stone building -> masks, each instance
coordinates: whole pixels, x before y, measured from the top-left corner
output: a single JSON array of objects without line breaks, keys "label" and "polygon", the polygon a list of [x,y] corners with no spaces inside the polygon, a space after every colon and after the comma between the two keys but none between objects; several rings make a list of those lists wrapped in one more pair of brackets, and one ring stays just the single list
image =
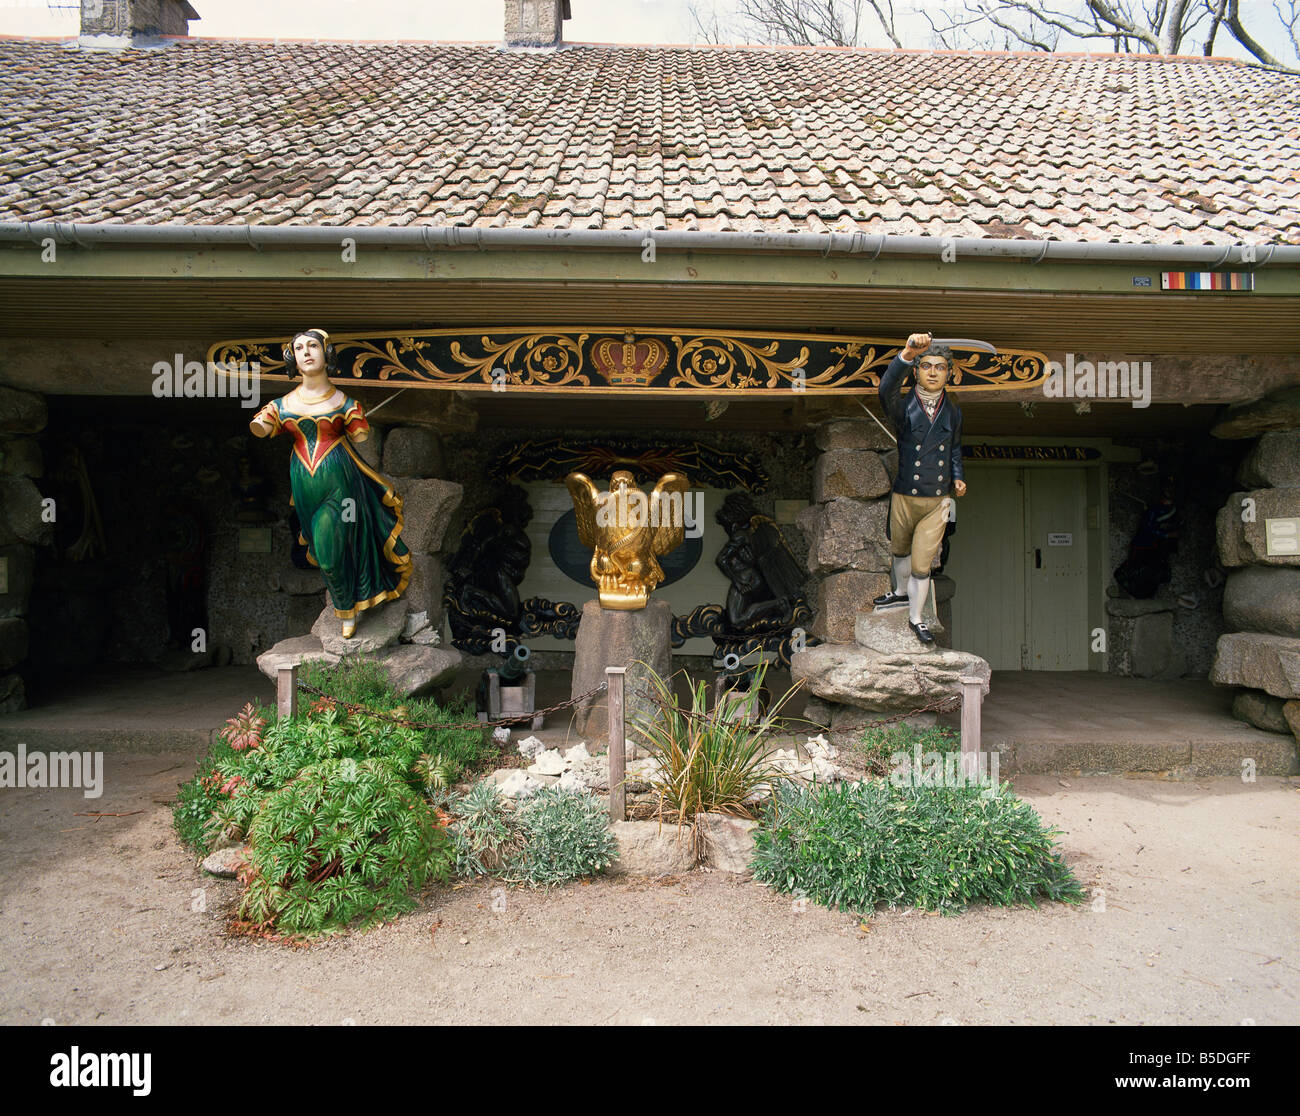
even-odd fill
[{"label": "stone building", "polygon": [[[562,40],[569,3],[507,1],[501,44],[209,41],[186,37],[194,9],[175,0],[106,0],[75,42],[0,40],[7,159],[0,166],[0,672],[0,703],[10,711],[71,670],[187,657],[185,632],[204,629],[209,662],[243,664],[309,626],[324,604],[318,579],[293,563],[283,443],[254,443],[228,379],[191,376],[189,364],[261,354],[262,393],[286,388],[273,357],[291,331],[319,325],[342,347],[346,390],[375,411],[374,464],[400,480],[417,567],[411,600],[440,622],[446,570],[463,526],[512,481],[529,495],[532,561],[518,591],[526,598],[580,604],[591,592],[556,556],[568,501],[555,461],[640,461],[648,478],[662,453],[699,464],[704,534],[664,596],[679,616],[727,596],[716,513],[729,492],[744,491],[807,567],[810,639],[851,641],[857,611],[886,584],[885,507],[898,453],[871,415],[880,369],[910,330],[992,343],[998,356],[959,346],[967,482],[940,594],[948,640],[1004,671],[1065,671],[1213,680],[1239,689],[1238,714],[1273,733],[1295,728],[1300,679],[1300,167],[1300,78],[1232,60],[1143,56],[583,45]],[[1128,595],[1113,578],[1143,520],[1158,522],[1169,573],[1152,597]],[[528,641],[562,665],[569,641],[552,633]],[[681,654],[709,653],[710,639],[689,634]]]}]

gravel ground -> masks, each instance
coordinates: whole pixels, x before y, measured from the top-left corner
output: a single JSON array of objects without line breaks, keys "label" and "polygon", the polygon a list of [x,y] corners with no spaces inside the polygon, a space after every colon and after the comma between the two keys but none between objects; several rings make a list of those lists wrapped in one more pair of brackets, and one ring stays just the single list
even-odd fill
[{"label": "gravel ground", "polygon": [[[1300,780],[1166,782],[1112,778],[1021,777],[1015,788],[1060,830],[1065,856],[1094,899],[1078,907],[974,909],[956,918],[884,910],[867,919],[796,903],[742,877],[700,872],[666,880],[602,879],[543,893],[478,884],[428,894],[416,912],[377,930],[299,949],[224,935],[239,885],[205,876],[176,841],[165,800],[194,767],[192,754],[108,755],[104,797],[88,801],[76,790],[0,790],[0,1023],[37,1023],[526,1023],[1192,1024],[1293,1024],[1300,1020],[1296,917],[1300,909]],[[92,810],[129,817],[77,817]]]}]

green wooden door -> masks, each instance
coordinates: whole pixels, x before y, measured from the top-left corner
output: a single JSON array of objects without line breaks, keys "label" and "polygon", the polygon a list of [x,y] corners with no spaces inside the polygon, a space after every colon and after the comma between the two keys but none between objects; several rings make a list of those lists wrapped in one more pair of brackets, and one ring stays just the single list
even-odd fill
[{"label": "green wooden door", "polygon": [[966,463],[967,495],[957,502],[958,529],[952,540],[947,572],[957,584],[953,608],[953,647],[985,657],[994,670],[1089,670],[1087,490],[1084,468],[1014,468]]}]

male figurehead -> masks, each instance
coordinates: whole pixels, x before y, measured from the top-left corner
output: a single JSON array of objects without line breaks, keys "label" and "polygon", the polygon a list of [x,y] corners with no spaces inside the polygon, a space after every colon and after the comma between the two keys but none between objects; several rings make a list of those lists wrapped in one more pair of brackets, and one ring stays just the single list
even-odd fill
[{"label": "male figurehead", "polygon": [[[932,346],[930,333],[911,334],[903,351],[894,358],[880,381],[879,392],[882,406],[898,437],[898,471],[891,495],[889,534],[893,559],[893,590],[874,600],[876,609],[909,605],[909,626],[925,646],[935,641],[921,614],[930,590],[930,573],[944,536],[952,496],[963,496],[966,490],[961,457],[961,412],[944,391],[952,370],[952,355],[946,346]],[[906,397],[901,390],[908,371],[915,371],[915,386]]]}]

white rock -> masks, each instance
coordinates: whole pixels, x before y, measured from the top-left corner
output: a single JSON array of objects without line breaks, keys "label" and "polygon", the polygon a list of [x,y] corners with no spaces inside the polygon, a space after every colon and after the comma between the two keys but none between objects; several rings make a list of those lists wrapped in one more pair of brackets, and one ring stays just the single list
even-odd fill
[{"label": "white rock", "polygon": [[590,758],[590,754],[585,747],[585,742],[581,742],[565,751],[565,760],[571,765],[580,763]]},{"label": "white rock", "polygon": [[563,774],[570,766],[557,749],[547,749],[538,754],[533,765],[528,768],[528,773],[532,775],[555,776]]},{"label": "white rock", "polygon": [[246,845],[238,845],[214,851],[203,861],[202,866],[205,871],[217,877],[231,879],[236,878],[239,870],[246,864],[250,848]]},{"label": "white rock", "polygon": [[534,795],[543,785],[523,771],[517,769],[499,785],[499,793],[508,798],[523,798]]},{"label": "white rock", "polygon": [[828,760],[815,756],[812,761],[812,767],[818,781],[823,782],[837,782],[843,778],[843,772],[835,765]]},{"label": "white rock", "polygon": [[585,783],[578,778],[570,771],[566,771],[560,778],[558,786],[563,790],[586,794],[588,789]]},{"label": "white rock", "polygon": [[814,759],[819,758],[830,760],[839,756],[839,749],[828,742],[824,735],[820,734],[809,738],[806,744],[806,749]]},{"label": "white rock", "polygon": [[576,765],[570,774],[578,783],[587,788],[605,793],[609,791],[607,756],[595,757]]},{"label": "white rock", "polygon": [[410,638],[410,642],[421,645],[438,645],[441,641],[441,636],[437,629],[430,626],[423,629],[415,634]]},{"label": "white rock", "polygon": [[516,742],[516,746],[519,753],[526,758],[534,758],[547,749],[545,744],[538,738],[534,734]]},{"label": "white rock", "polygon": [[510,740],[511,730],[504,726],[498,726],[493,729],[492,736],[494,741],[500,744],[505,744]]}]

